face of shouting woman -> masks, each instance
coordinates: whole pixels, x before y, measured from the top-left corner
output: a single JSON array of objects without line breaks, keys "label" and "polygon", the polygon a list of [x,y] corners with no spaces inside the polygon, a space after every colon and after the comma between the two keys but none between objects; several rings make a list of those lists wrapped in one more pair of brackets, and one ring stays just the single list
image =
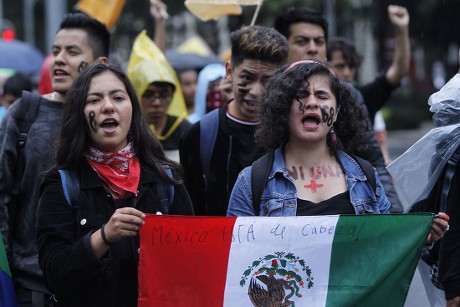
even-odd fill
[{"label": "face of shouting woman", "polygon": [[289,119],[290,141],[306,143],[326,142],[326,138],[333,125],[337,118],[338,109],[336,99],[331,89],[330,81],[327,76],[319,75],[312,75],[299,91],[292,104]]},{"label": "face of shouting woman", "polygon": [[84,114],[89,128],[91,143],[92,146],[104,152],[115,152],[125,147],[128,142],[128,133],[131,126],[132,112],[132,104],[130,98],[122,81],[113,73],[108,70],[92,78],[86,98],[86,104],[84,110]]}]

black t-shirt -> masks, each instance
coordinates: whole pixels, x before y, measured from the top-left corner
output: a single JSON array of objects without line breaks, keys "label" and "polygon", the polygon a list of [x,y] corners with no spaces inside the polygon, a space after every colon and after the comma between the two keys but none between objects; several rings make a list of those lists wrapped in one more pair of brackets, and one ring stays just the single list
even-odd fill
[{"label": "black t-shirt", "polygon": [[322,201],[318,203],[314,203],[307,200],[297,198],[297,209],[296,216],[306,216],[325,215],[348,214],[355,214],[354,209],[350,201],[349,194],[349,190],[344,192],[336,195],[326,200]]},{"label": "black t-shirt", "polygon": [[263,152],[256,144],[254,138],[254,133],[257,126],[258,125],[246,124],[235,121],[227,117],[227,126],[232,137],[230,166],[229,169],[232,173],[228,175],[229,188],[232,188],[240,171],[244,168],[252,164],[257,158],[261,156]]},{"label": "black t-shirt", "polygon": [[[178,150],[179,148],[179,143],[182,136],[191,126],[191,125],[188,121],[184,119],[174,131],[168,138],[160,142],[164,150]],[[169,131],[176,121],[178,117],[168,115],[166,125],[161,134],[163,136],[165,136]]]}]

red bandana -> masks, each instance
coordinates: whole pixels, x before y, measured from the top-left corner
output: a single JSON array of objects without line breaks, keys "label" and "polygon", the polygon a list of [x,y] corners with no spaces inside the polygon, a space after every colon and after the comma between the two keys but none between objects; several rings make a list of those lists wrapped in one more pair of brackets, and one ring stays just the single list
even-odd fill
[{"label": "red bandana", "polygon": [[89,147],[85,155],[87,161],[98,174],[101,179],[107,184],[116,199],[120,198],[127,197],[132,193],[136,196],[139,183],[140,173],[140,167],[138,159],[135,155],[131,142],[128,145],[119,151],[112,153],[103,152],[92,147]]}]

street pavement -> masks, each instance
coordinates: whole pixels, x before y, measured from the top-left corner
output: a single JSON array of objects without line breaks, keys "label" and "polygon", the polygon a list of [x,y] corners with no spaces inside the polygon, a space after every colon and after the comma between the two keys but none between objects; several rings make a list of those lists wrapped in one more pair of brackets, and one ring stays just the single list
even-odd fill
[{"label": "street pavement", "polygon": [[411,146],[430,130],[433,126],[431,121],[421,123],[418,129],[406,130],[388,131],[388,144],[390,159],[394,160],[407,150]]},{"label": "street pavement", "polygon": [[[390,159],[393,160],[397,158],[424,135],[433,127],[431,122],[423,122],[418,129],[410,130],[392,131],[388,131],[388,144]],[[422,282],[418,270],[415,273],[404,307],[430,307],[428,299]]]}]

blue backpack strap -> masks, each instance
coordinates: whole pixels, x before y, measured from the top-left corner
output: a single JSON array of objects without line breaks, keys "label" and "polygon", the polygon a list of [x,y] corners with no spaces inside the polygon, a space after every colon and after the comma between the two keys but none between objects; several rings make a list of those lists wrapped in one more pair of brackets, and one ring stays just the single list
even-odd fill
[{"label": "blue backpack strap", "polygon": [[[159,185],[159,189],[160,199],[163,207],[166,213],[169,213],[171,207],[174,199],[174,184],[170,183],[164,183]],[[168,166],[163,166],[163,167],[168,176],[173,179],[173,174],[172,169]],[[166,186],[167,184],[167,188],[166,190]]]},{"label": "blue backpack strap", "polygon": [[78,199],[80,190],[79,185],[78,179],[75,172],[74,172],[67,170],[60,169],[58,171],[61,177],[61,182],[64,194],[66,199],[69,206],[74,207],[78,207]]},{"label": "blue backpack strap", "polygon": [[219,123],[219,109],[216,109],[203,116],[199,122],[200,124],[200,155],[203,174],[205,178],[209,176],[210,164],[214,146],[216,141],[218,131]]}]

